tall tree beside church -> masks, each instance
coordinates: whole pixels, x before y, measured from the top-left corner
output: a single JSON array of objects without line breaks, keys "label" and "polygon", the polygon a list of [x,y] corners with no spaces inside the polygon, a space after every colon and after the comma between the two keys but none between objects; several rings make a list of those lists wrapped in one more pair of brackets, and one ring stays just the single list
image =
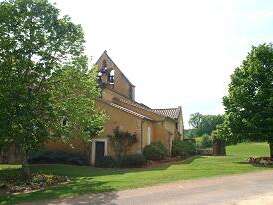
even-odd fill
[{"label": "tall tree beside church", "polygon": [[[68,108],[61,104],[63,107],[56,108],[57,104],[52,95],[57,94],[53,90],[51,83],[52,74],[61,76],[73,73],[73,71],[61,74],[65,69],[67,65],[75,65],[77,77],[82,76],[81,72],[86,73],[87,59],[84,55],[84,37],[82,29],[80,25],[74,25],[68,16],[61,16],[60,11],[46,0],[5,0],[0,3],[0,147],[6,147],[12,144],[19,145],[24,152],[26,157],[30,150],[34,149],[50,137],[50,131],[56,122],[52,122],[53,118],[55,121],[59,115],[58,111]],[[82,86],[86,84],[86,75],[84,77]],[[85,104],[81,102],[82,108],[85,108]],[[74,115],[75,118],[80,118],[80,115]],[[62,95],[66,95],[65,91]]]},{"label": "tall tree beside church", "polygon": [[227,135],[233,139],[229,141],[237,142],[245,140],[262,141],[268,142],[270,146],[270,154],[273,158],[273,49],[272,44],[263,44],[257,47],[253,47],[240,67],[236,68],[231,77],[231,82],[229,86],[229,93],[224,99],[224,104],[226,112],[226,120],[229,121],[225,123],[228,127],[230,134]]},{"label": "tall tree beside church", "polygon": [[73,65],[67,66],[64,69],[54,73],[50,79],[51,93],[52,94],[50,100],[54,113],[54,119],[51,125],[51,133],[53,138],[61,138],[64,142],[68,142],[72,139],[79,138],[87,145],[91,138],[92,137],[98,135],[102,129],[103,123],[106,116],[101,112],[96,109],[96,100],[100,95],[100,91],[97,82],[97,69],[95,68],[90,70],[80,69],[80,65]]}]

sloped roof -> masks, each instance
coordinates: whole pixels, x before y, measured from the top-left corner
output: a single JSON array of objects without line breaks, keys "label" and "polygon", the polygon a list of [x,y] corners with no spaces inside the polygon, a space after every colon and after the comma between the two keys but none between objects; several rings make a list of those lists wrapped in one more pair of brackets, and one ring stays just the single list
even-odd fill
[{"label": "sloped roof", "polygon": [[100,99],[99,101],[109,105],[125,112],[140,118],[143,119],[147,119],[152,121],[153,119],[150,118],[144,115],[138,113],[127,108],[126,108],[114,103],[105,101],[106,100],[102,100]]},{"label": "sloped roof", "polygon": [[154,112],[158,113],[167,117],[169,117],[173,119],[178,119],[181,109],[181,107],[176,107],[178,108],[173,108],[157,109],[153,109]]},{"label": "sloped roof", "polygon": [[[153,109],[145,105],[146,104],[139,103],[135,101],[133,101],[129,99],[128,100],[126,96],[125,99],[121,98],[117,99],[122,102],[130,105],[144,110],[155,114],[162,117],[166,117],[171,119],[173,120],[177,120],[179,116],[181,110],[182,113],[182,109],[180,105],[178,108],[159,109]],[[166,115],[165,112],[160,112],[163,110],[169,110],[171,109],[177,109],[177,111],[178,111],[176,115]]]},{"label": "sloped roof", "polygon": [[124,111],[125,112],[129,113],[136,116],[140,118],[151,120],[152,120],[152,119],[144,115],[138,113],[127,108],[121,106],[114,103],[110,103],[110,105],[114,107]]},{"label": "sloped roof", "polygon": [[139,103],[138,102],[129,100],[130,99],[126,100],[121,98],[118,100],[122,102],[130,105],[144,110],[152,113],[162,117],[169,117],[167,116],[166,116],[154,111],[154,110],[143,104]]}]

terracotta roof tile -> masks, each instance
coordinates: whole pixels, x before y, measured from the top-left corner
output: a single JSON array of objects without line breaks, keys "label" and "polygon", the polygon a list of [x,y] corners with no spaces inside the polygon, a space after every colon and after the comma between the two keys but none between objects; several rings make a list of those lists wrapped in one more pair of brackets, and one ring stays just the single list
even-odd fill
[{"label": "terracotta roof tile", "polygon": [[159,114],[163,115],[167,117],[169,117],[173,119],[178,119],[181,109],[181,107],[177,107],[179,108],[174,108],[158,109],[153,109],[153,111]]},{"label": "terracotta roof tile", "polygon": [[121,106],[114,103],[109,103],[110,105],[114,107],[124,111],[125,112],[129,113],[136,116],[140,118],[149,119],[147,120],[152,120],[152,119],[146,116],[133,111]]}]

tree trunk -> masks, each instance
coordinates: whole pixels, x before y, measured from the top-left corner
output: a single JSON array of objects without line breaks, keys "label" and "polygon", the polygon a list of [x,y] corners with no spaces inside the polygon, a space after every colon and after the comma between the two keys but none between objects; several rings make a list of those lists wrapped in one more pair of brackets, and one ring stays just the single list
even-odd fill
[{"label": "tree trunk", "polygon": [[22,164],[22,172],[24,176],[29,177],[30,175],[30,170],[28,162],[28,155],[26,151],[25,150],[23,159]]},{"label": "tree trunk", "polygon": [[270,153],[270,157],[273,158],[273,142],[267,142],[269,143]]}]

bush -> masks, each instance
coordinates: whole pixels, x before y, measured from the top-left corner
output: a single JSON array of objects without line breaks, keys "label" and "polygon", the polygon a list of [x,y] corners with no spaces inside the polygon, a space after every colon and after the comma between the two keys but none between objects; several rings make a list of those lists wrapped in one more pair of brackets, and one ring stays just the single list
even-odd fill
[{"label": "bush", "polygon": [[99,167],[110,168],[117,167],[126,168],[141,167],[145,165],[147,161],[145,157],[141,154],[135,154],[131,155],[128,155],[122,156],[117,159],[114,159],[110,156],[106,156],[102,158],[97,161],[96,162],[95,166]]},{"label": "bush", "polygon": [[86,157],[80,154],[76,153],[69,153],[61,151],[40,151],[38,152],[32,153],[29,158],[29,163],[47,163],[51,164],[58,163],[68,164],[83,165],[87,165],[88,163],[88,161]]},{"label": "bush", "polygon": [[213,142],[212,138],[208,135],[204,135],[201,137],[200,146],[201,144],[201,148],[208,148],[212,147],[213,143]]},{"label": "bush", "polygon": [[108,168],[112,168],[116,166],[117,165],[115,160],[110,156],[105,156],[101,158],[97,160],[96,159],[95,166],[99,167]]},{"label": "bush", "polygon": [[161,142],[157,142],[155,143],[151,143],[151,144],[146,146],[143,151],[143,155],[147,158],[145,159],[152,160],[161,160],[167,157],[168,153],[168,151],[165,147]]},{"label": "bush", "polygon": [[187,156],[194,155],[196,152],[196,148],[195,144],[189,141],[187,141],[175,140],[172,145],[172,156]]},{"label": "bush", "polygon": [[124,167],[122,168],[129,167],[140,167],[144,166],[147,162],[146,158],[141,154],[135,154],[131,155],[128,155],[120,157],[117,161],[117,165],[120,167]]}]

